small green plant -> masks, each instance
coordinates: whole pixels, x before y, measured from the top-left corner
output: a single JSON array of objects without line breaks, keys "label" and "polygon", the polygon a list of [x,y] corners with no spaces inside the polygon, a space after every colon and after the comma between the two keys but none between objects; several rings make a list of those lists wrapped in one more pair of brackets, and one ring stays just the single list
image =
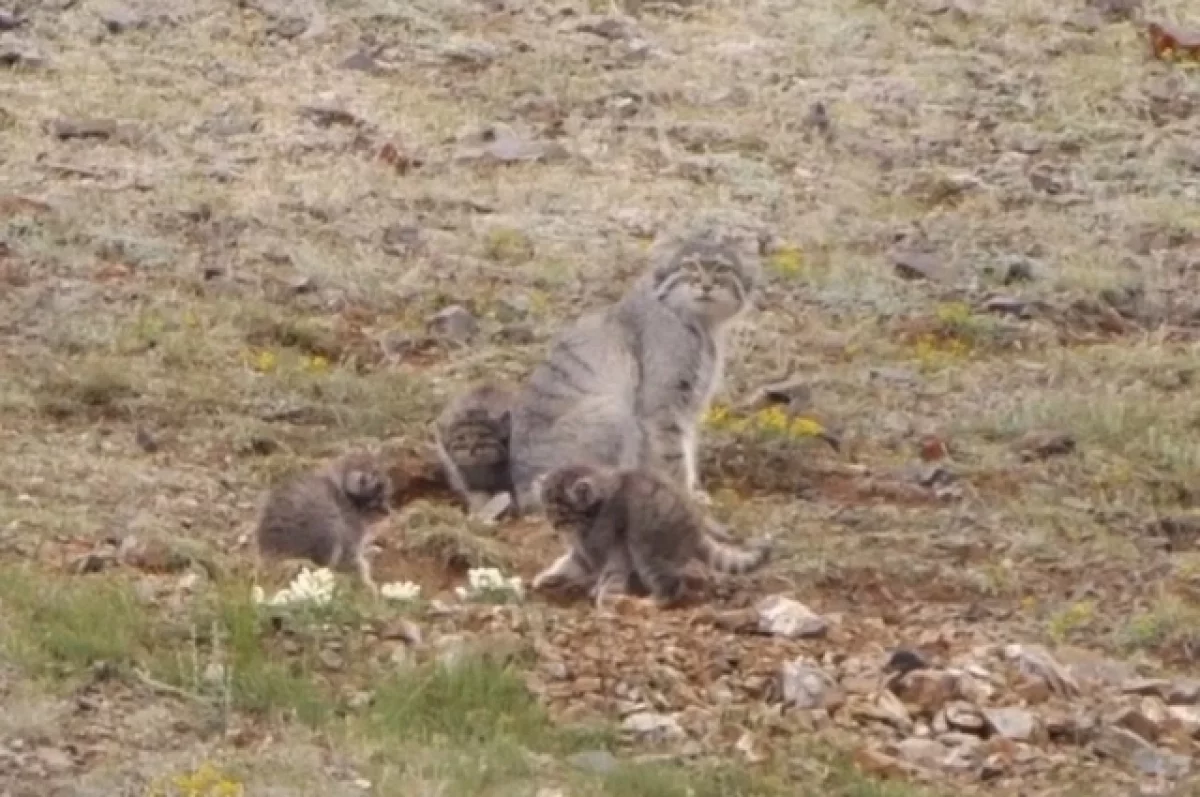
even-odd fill
[{"label": "small green plant", "polygon": [[1088,626],[1094,621],[1096,614],[1096,607],[1094,601],[1078,601],[1071,604],[1053,615],[1049,621],[1049,632],[1053,639],[1059,642],[1064,641],[1070,637],[1072,633]]},{"label": "small green plant", "polygon": [[506,227],[495,227],[488,231],[484,244],[485,255],[490,259],[496,262],[508,265],[518,265],[532,260],[536,253],[535,247],[530,237],[520,230]]}]

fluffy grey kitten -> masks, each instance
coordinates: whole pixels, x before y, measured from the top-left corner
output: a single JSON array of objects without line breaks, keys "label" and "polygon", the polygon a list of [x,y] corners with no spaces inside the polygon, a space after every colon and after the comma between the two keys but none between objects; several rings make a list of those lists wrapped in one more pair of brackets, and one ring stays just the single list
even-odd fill
[{"label": "fluffy grey kitten", "polygon": [[684,591],[683,569],[694,559],[699,559],[715,572],[730,574],[748,573],[764,566],[771,558],[772,542],[765,538],[748,549],[739,548],[714,522],[705,517],[678,485],[656,472],[645,470],[619,470],[583,465],[562,467],[539,479],[539,490],[547,518],[567,543],[567,552],[533,579],[532,589],[572,585],[592,588],[598,608],[603,606],[607,595],[629,591],[635,579],[664,607],[679,601]]},{"label": "fluffy grey kitten", "polygon": [[511,427],[511,412],[516,393],[506,386],[490,383],[482,383],[455,397],[444,409],[435,422],[435,445],[438,457],[449,484],[467,505],[472,513],[477,512],[497,493],[512,491],[509,463],[509,450]]},{"label": "fluffy grey kitten", "polygon": [[512,416],[511,470],[518,511],[535,512],[540,504],[533,480],[553,469],[571,463],[588,462],[619,469],[646,467],[666,472],[698,498],[707,501],[698,480],[698,424],[721,380],[727,324],[750,307],[758,275],[756,265],[744,262],[732,240],[700,233],[685,240],[669,258],[648,270],[616,305],[583,316],[558,334],[545,360],[534,369],[518,397]]},{"label": "fluffy grey kitten", "polygon": [[388,515],[392,485],[386,471],[374,457],[364,452],[352,452],[333,461],[320,469],[302,474],[279,485],[269,492],[261,510],[255,533],[258,557],[269,559],[306,559],[321,567],[355,571],[366,586],[374,591],[375,587],[364,551],[369,540],[371,527]]}]

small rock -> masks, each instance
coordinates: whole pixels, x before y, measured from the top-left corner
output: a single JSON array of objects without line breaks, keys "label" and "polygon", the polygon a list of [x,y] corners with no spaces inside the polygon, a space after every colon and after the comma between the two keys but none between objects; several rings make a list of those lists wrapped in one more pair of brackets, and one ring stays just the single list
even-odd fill
[{"label": "small rock", "polygon": [[1035,276],[1035,269],[1029,261],[1022,259],[1018,259],[1010,262],[1006,268],[1003,280],[1003,285],[1011,285],[1017,283],[1030,282],[1034,280]]},{"label": "small rock", "polygon": [[1043,460],[1072,453],[1076,448],[1076,441],[1073,435],[1064,432],[1046,431],[1035,431],[1025,435],[1016,442],[1014,446],[1024,461]]},{"label": "small rock", "polygon": [[609,775],[617,770],[619,763],[615,756],[607,751],[597,750],[575,753],[567,758],[567,762],[578,769],[600,775]]},{"label": "small rock", "polygon": [[762,386],[754,392],[744,405],[745,410],[753,412],[775,404],[784,406],[789,414],[794,414],[804,411],[812,404],[811,390],[806,381],[798,377],[794,377],[786,380]]},{"label": "small rock", "polygon": [[387,227],[382,231],[381,247],[385,253],[396,257],[409,258],[421,252],[425,248],[420,227],[413,225],[394,224]]},{"label": "small rock", "polygon": [[758,610],[751,608],[727,610],[712,615],[712,622],[717,628],[734,633],[744,633],[759,630],[760,616]]},{"label": "small rock", "polygon": [[1166,679],[1146,678],[1138,677],[1127,681],[1121,685],[1121,691],[1127,694],[1132,694],[1142,696],[1156,696],[1165,698],[1172,686],[1172,682]]},{"label": "small rock", "polygon": [[1098,721],[1094,716],[1078,711],[1069,714],[1064,711],[1051,711],[1044,716],[1043,723],[1049,737],[1055,741],[1078,745],[1088,742],[1094,735],[1098,727]]},{"label": "small rock", "polygon": [[302,295],[311,293],[316,290],[316,282],[311,276],[303,275],[297,275],[289,280],[286,286],[288,292],[294,295]]},{"label": "small rock", "polygon": [[800,659],[783,664],[781,672],[781,691],[784,703],[805,710],[827,708],[837,688],[832,678],[822,670]]},{"label": "small rock", "polygon": [[905,704],[917,707],[924,715],[931,716],[937,713],[949,702],[960,696],[959,679],[952,673],[941,670],[924,669],[911,671],[899,678],[894,680],[890,688]]},{"label": "small rock", "polygon": [[506,54],[506,49],[488,40],[470,38],[459,36],[453,36],[438,47],[438,55],[447,62],[476,67],[484,67],[491,64]]},{"label": "small rock", "polygon": [[1173,683],[1165,696],[1168,705],[1195,705],[1200,704],[1200,680],[1181,680]]},{"label": "small rock", "polygon": [[1186,756],[1172,754],[1162,751],[1133,732],[1124,728],[1110,727],[1102,730],[1094,744],[1097,751],[1106,756],[1132,765],[1148,776],[1174,779],[1182,777],[1190,771],[1191,767],[1190,759]]},{"label": "small rock", "polygon": [[479,331],[479,323],[467,309],[460,305],[452,305],[443,309],[431,317],[427,323],[430,333],[444,340],[458,344],[465,344],[475,337]]},{"label": "small rock", "polygon": [[1070,672],[1064,667],[1042,646],[1010,644],[1005,648],[1004,655],[1022,674],[1044,680],[1050,688],[1052,692],[1063,697],[1073,697],[1080,693],[1080,686]]},{"label": "small rock", "polygon": [[357,115],[343,108],[333,105],[313,104],[301,106],[298,111],[301,116],[310,120],[319,127],[328,128],[338,125],[353,127],[361,126],[364,122]]},{"label": "small rock", "polygon": [[979,735],[983,732],[987,724],[983,714],[977,707],[970,703],[963,701],[954,701],[945,707],[943,714],[944,719],[947,726],[958,731]]},{"label": "small rock", "polygon": [[1030,711],[1016,707],[992,708],[983,709],[984,716],[989,726],[994,732],[1003,737],[1015,741],[1032,741],[1038,729],[1037,719]]},{"label": "small rock", "polygon": [[873,701],[854,701],[849,704],[850,714],[858,719],[883,723],[897,729],[906,734],[911,733],[914,727],[912,719],[903,703],[891,693],[886,690],[877,694]]},{"label": "small rock", "polygon": [[411,646],[418,646],[422,644],[423,636],[420,627],[414,622],[406,618],[396,618],[383,627],[380,632],[380,638],[384,640],[400,640]]},{"label": "small rock", "polygon": [[794,639],[824,636],[828,628],[828,622],[798,601],[781,595],[775,595],[764,599],[755,606],[758,617],[759,632]]},{"label": "small rock", "polygon": [[1089,7],[1099,13],[1105,20],[1112,21],[1134,19],[1142,7],[1142,0],[1089,0]]},{"label": "small rock", "polygon": [[940,742],[934,740],[913,737],[903,740],[896,745],[896,751],[901,759],[926,768],[933,769],[941,768],[945,760],[949,757],[950,751]]},{"label": "small rock", "polygon": [[655,742],[681,739],[685,737],[685,733],[682,728],[672,716],[651,712],[638,712],[625,718],[621,724],[621,729],[643,741]]},{"label": "small rock", "polygon": [[1019,298],[1007,296],[995,296],[985,301],[982,307],[985,311],[1001,315],[1010,315],[1025,319],[1030,315],[1028,303]]},{"label": "small rock", "polygon": [[15,67],[34,68],[45,67],[48,63],[48,59],[38,46],[31,41],[20,38],[10,33],[2,33],[0,37],[0,67],[17,68]]},{"label": "small rock", "polygon": [[501,125],[494,125],[474,134],[466,136],[454,159],[460,162],[488,162],[506,164],[527,161],[551,161],[564,159],[569,155],[560,143],[532,140],[524,138],[508,127]]},{"label": "small rock", "polygon": [[636,38],[638,34],[636,23],[632,18],[615,15],[596,15],[583,18],[573,25],[573,31],[587,33],[612,41]]},{"label": "small rock", "polygon": [[70,756],[59,748],[49,747],[40,747],[35,750],[35,754],[42,765],[52,774],[61,774],[74,769],[74,763]]},{"label": "small rock", "polygon": [[1166,708],[1171,719],[1179,724],[1183,731],[1193,738],[1200,738],[1200,708],[1188,705],[1173,705]]},{"label": "small rock", "polygon": [[499,342],[517,346],[527,345],[533,343],[537,337],[532,325],[520,323],[512,324],[507,324],[498,330],[496,334],[495,339]]},{"label": "small rock", "polygon": [[331,671],[339,671],[345,668],[345,659],[338,653],[330,648],[326,648],[321,650],[318,657],[323,667]]},{"label": "small rock", "polygon": [[1108,720],[1109,724],[1129,730],[1149,742],[1154,742],[1158,740],[1161,730],[1160,724],[1137,708],[1128,707],[1121,710]]},{"label": "small rock", "polygon": [[886,778],[900,778],[907,777],[919,772],[918,768],[914,765],[870,747],[864,747],[855,752],[853,758],[856,765],[866,773]]},{"label": "small rock", "polygon": [[892,257],[892,263],[897,274],[903,278],[910,280],[924,279],[929,280],[939,280],[942,276],[942,267],[940,261],[932,254],[923,252],[912,251],[896,253]]},{"label": "small rock", "polygon": [[118,34],[145,26],[145,20],[134,10],[122,5],[110,5],[100,12],[100,19],[105,28],[112,34]]},{"label": "small rock", "polygon": [[152,434],[142,426],[138,426],[135,430],[135,441],[141,450],[147,453],[155,453],[159,448],[159,443]]},{"label": "small rock", "polygon": [[359,71],[373,74],[382,71],[381,67],[374,54],[370,50],[363,49],[355,52],[343,60],[340,64],[341,68],[353,71]]}]

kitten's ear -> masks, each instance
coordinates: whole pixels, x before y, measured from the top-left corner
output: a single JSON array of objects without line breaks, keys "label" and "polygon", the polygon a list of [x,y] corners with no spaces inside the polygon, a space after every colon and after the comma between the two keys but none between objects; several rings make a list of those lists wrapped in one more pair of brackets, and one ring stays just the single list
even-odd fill
[{"label": "kitten's ear", "polygon": [[595,483],[591,478],[583,477],[575,481],[570,490],[570,494],[573,502],[578,506],[582,508],[589,508],[595,505],[599,499]]},{"label": "kitten's ear", "polygon": [[512,414],[511,409],[506,408],[498,415],[497,422],[505,435],[511,434],[512,418]]}]

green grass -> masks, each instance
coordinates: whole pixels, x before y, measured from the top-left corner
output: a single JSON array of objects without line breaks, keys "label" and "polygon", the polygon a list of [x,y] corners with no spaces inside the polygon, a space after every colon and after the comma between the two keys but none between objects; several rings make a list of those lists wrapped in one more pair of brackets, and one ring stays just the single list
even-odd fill
[{"label": "green grass", "polygon": [[94,577],[67,579],[44,575],[26,567],[5,567],[0,572],[0,626],[3,630],[0,647],[8,657],[35,675],[53,678],[73,675],[101,663],[119,668],[127,667],[146,657],[159,624],[154,614],[137,596],[129,583],[123,580]]}]

